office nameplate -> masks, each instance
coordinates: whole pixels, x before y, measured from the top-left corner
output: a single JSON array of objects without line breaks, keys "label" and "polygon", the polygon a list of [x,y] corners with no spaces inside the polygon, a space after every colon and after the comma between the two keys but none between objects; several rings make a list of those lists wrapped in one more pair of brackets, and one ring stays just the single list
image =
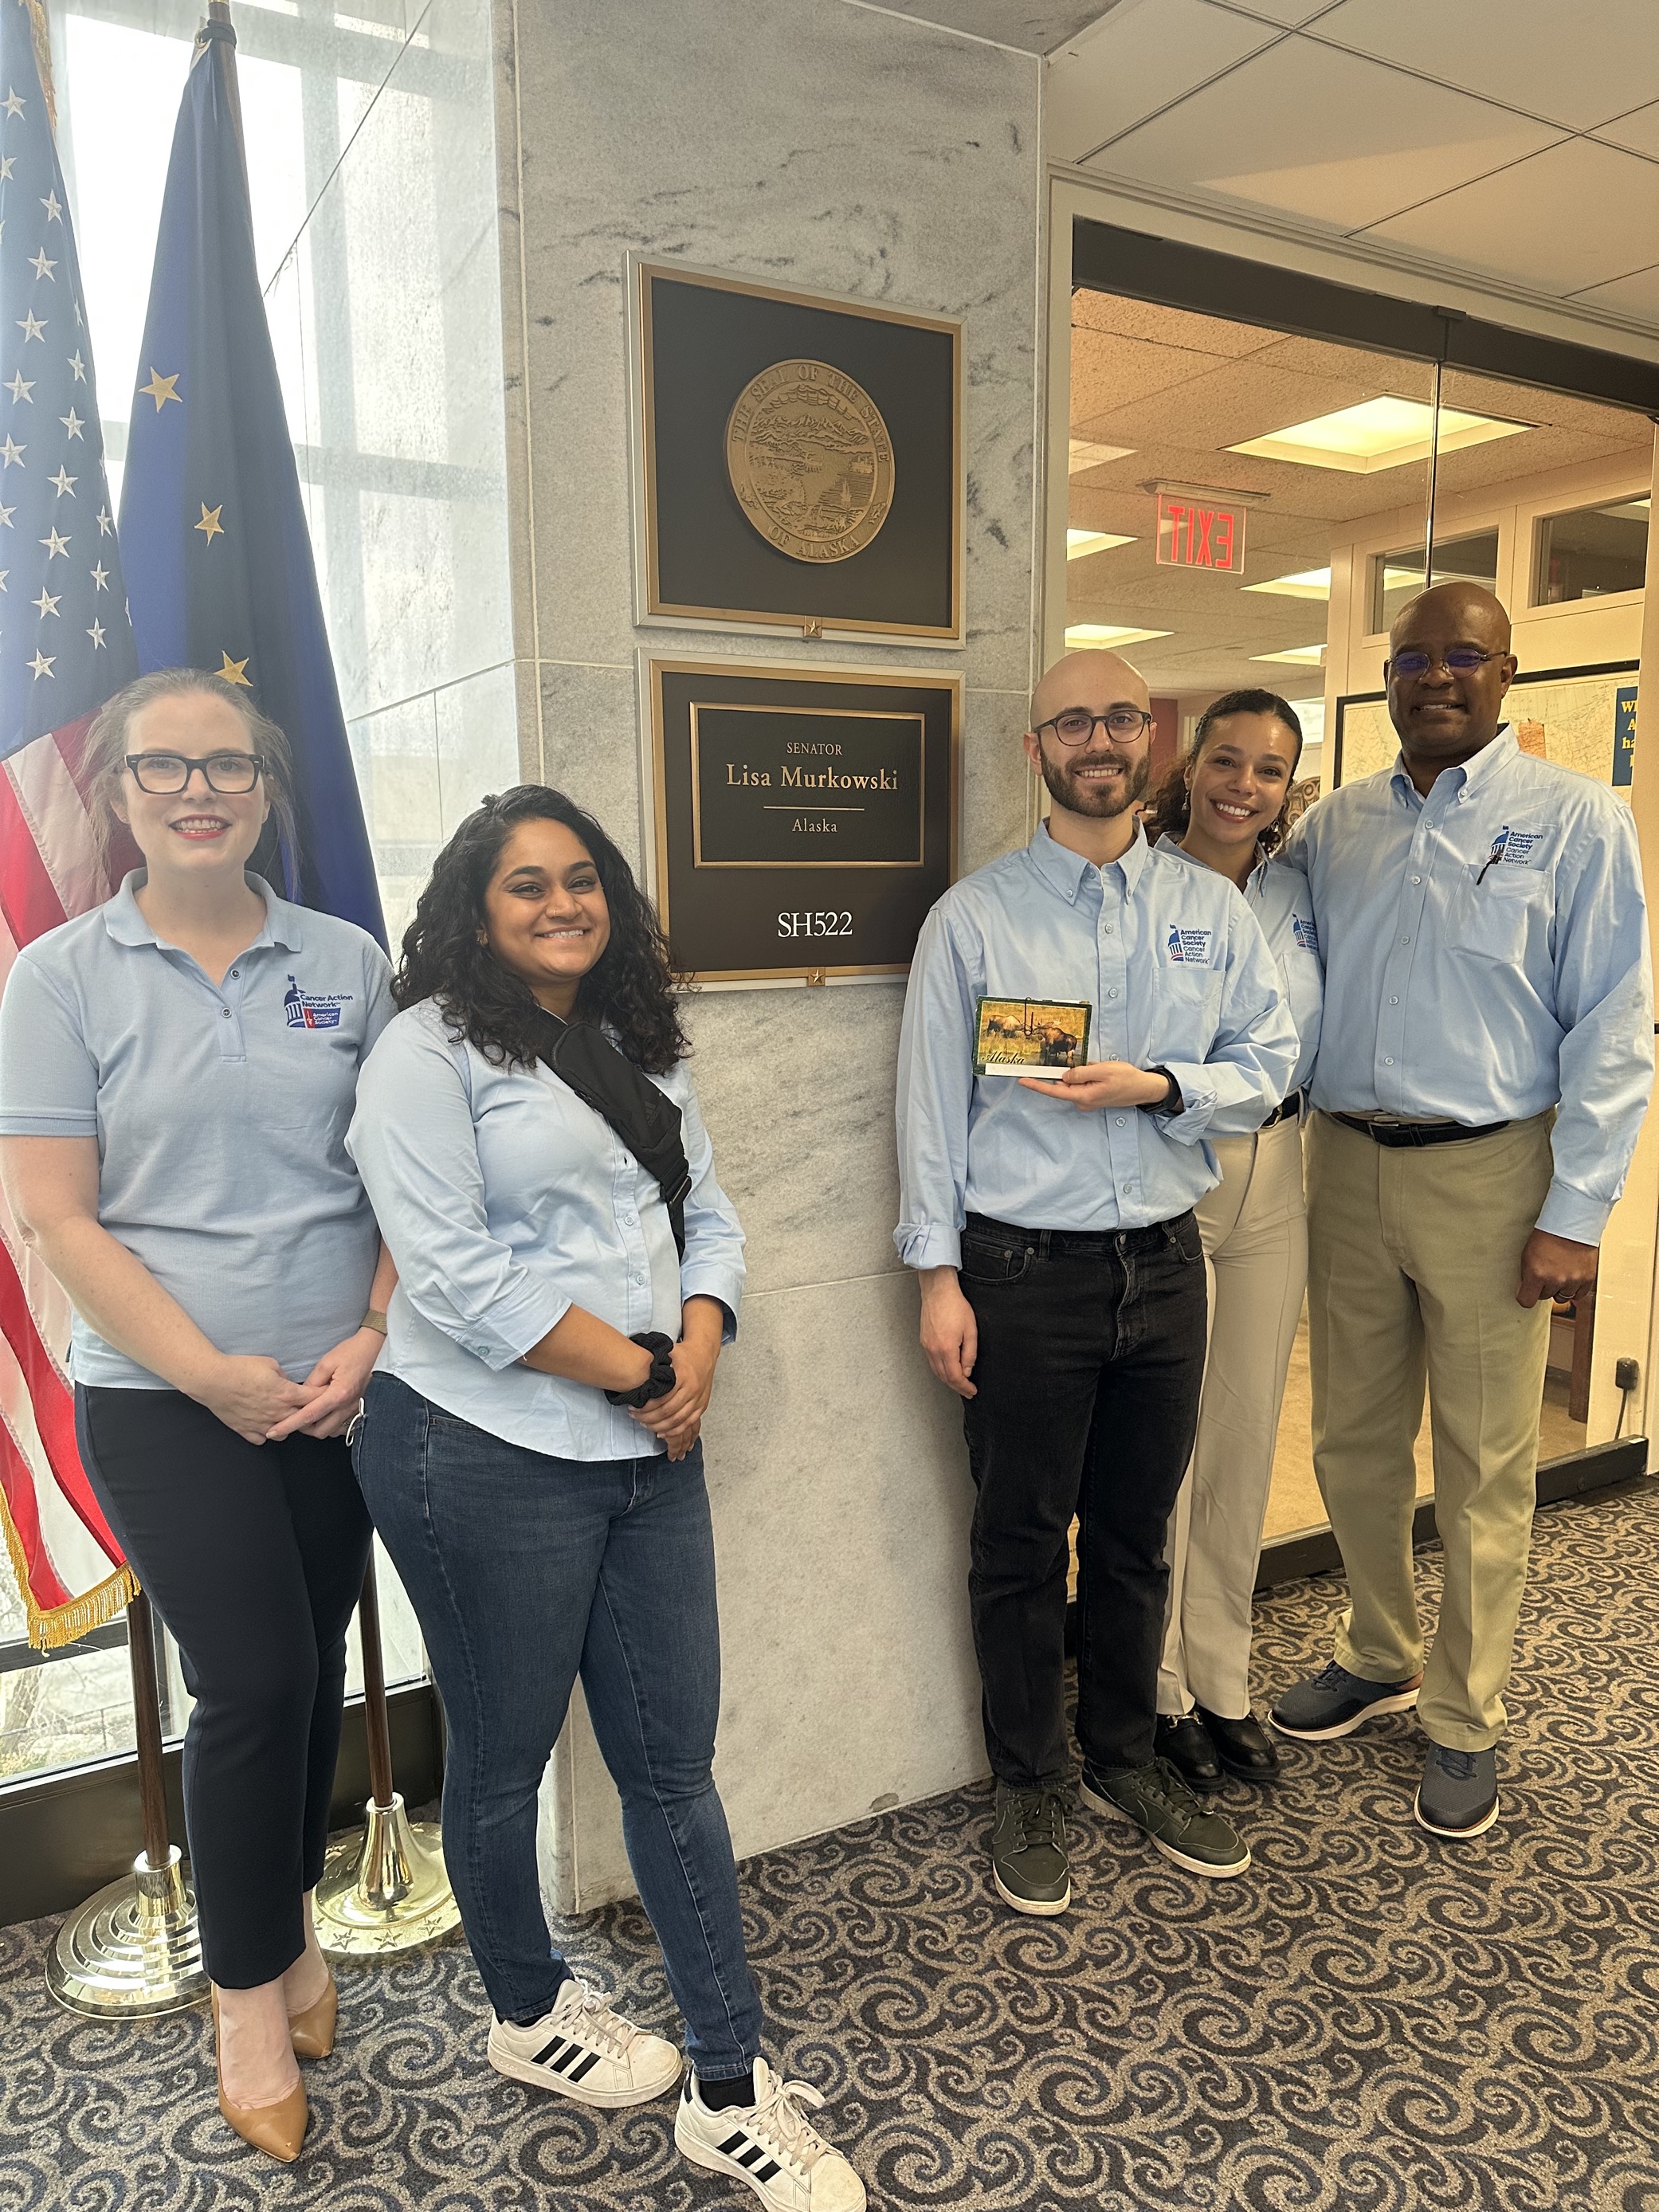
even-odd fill
[{"label": "office nameplate", "polygon": [[919,713],[695,701],[690,704],[696,866],[921,866],[923,863],[926,719]]}]

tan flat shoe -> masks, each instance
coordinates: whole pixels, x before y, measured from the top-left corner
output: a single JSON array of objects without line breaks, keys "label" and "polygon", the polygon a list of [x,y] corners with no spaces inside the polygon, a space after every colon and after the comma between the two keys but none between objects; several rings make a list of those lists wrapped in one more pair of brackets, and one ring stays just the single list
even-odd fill
[{"label": "tan flat shoe", "polygon": [[[307,2129],[310,2115],[303,2085],[297,2082],[289,2094],[275,2102],[249,2106],[238,2104],[227,2095],[221,2073],[218,2081],[218,2106],[223,2118],[234,2132],[250,2145],[284,2164],[296,2160]],[[211,1991],[211,2007],[216,2034],[216,2069],[218,2063],[217,2046],[219,2017],[216,1986]]]},{"label": "tan flat shoe", "polygon": [[298,2057],[319,2059],[329,2057],[333,2049],[337,2016],[337,1990],[331,1972],[325,1990],[314,2002],[300,2012],[289,2014],[290,2041],[294,2051]]}]

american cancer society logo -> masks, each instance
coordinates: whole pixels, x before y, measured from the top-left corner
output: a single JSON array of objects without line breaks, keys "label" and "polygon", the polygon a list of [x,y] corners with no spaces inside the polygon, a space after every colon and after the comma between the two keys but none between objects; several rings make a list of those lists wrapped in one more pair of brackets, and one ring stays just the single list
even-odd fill
[{"label": "american cancer society logo", "polygon": [[1168,933],[1167,950],[1170,960],[1176,963],[1210,965],[1213,931],[1207,928],[1184,928],[1172,925]]},{"label": "american cancer society logo", "polygon": [[309,994],[301,991],[291,972],[283,1003],[286,1024],[292,1029],[331,1029],[339,1026],[342,1005],[349,1003],[351,994]]}]

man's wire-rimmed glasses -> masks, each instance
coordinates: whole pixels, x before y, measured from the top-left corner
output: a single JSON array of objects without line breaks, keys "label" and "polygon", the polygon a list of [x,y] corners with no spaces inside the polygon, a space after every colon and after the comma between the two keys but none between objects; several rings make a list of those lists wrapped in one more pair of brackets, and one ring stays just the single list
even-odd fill
[{"label": "man's wire-rimmed glasses", "polygon": [[252,792],[266,765],[262,755],[228,750],[199,758],[163,751],[125,756],[125,763],[142,792],[155,796],[180,795],[187,789],[192,770],[201,769],[210,789],[217,795],[244,795]]},{"label": "man's wire-rimmed glasses", "polygon": [[1437,664],[1452,675],[1467,675],[1474,672],[1486,661],[1501,657],[1497,653],[1468,647],[1453,647],[1438,654],[1418,648],[1407,648],[1389,656],[1390,672],[1410,680],[1422,678]]},{"label": "man's wire-rimmed glasses", "polygon": [[1038,735],[1043,728],[1053,728],[1060,743],[1073,749],[1091,741],[1096,726],[1104,726],[1109,738],[1121,744],[1136,741],[1152,726],[1154,718],[1151,712],[1116,705],[1104,714],[1093,714],[1085,708],[1070,708],[1037,726]]}]

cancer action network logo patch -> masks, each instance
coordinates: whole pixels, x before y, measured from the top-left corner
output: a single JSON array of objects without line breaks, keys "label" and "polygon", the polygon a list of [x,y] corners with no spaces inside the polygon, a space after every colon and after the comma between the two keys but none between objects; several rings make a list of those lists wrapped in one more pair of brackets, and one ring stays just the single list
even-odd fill
[{"label": "cancer action network logo patch", "polygon": [[310,994],[301,991],[294,975],[290,972],[283,1004],[286,1024],[291,1029],[320,1030],[339,1027],[342,1006],[351,1002],[352,994]]},{"label": "cancer action network logo patch", "polygon": [[1212,948],[1215,933],[1212,928],[1183,928],[1171,925],[1167,939],[1167,952],[1171,963],[1212,965]]}]

